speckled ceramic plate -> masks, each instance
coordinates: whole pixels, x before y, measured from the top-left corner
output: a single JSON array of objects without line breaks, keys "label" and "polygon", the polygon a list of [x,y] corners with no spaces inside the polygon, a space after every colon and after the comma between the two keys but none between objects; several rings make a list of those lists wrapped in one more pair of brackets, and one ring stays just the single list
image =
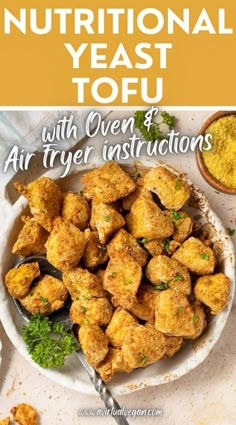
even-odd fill
[{"label": "speckled ceramic plate", "polygon": [[[115,395],[124,394],[147,387],[158,385],[172,381],[184,375],[200,364],[208,355],[219,338],[226,323],[230,311],[234,293],[235,282],[234,250],[231,240],[218,217],[211,208],[207,200],[200,190],[185,177],[187,182],[192,187],[192,195],[191,204],[198,208],[190,211],[191,215],[200,217],[201,221],[209,224],[220,269],[231,279],[230,293],[227,305],[221,314],[212,316],[206,331],[197,341],[190,341],[171,359],[164,359],[145,368],[135,370],[130,374],[119,373],[114,377],[109,385]],[[46,370],[39,367],[33,362],[28,354],[24,343],[21,337],[21,323],[10,298],[6,292],[3,283],[0,288],[0,301],[1,305],[0,316],[4,327],[10,339],[17,349],[28,361],[34,367],[46,376],[61,385],[80,392],[90,394],[96,394],[76,356],[71,356],[63,367],[58,370]],[[1,200],[1,208],[5,210],[6,222],[1,226],[0,245],[0,277],[2,281],[6,272],[15,264],[15,258],[11,253],[11,248],[22,225],[20,217],[27,207],[27,201],[21,196],[13,207]],[[81,187],[80,183],[82,174],[101,165],[99,164],[90,164],[73,171],[71,175],[63,179],[58,180],[63,189],[79,191]],[[148,160],[136,165],[142,168],[156,166],[158,161]],[[61,173],[60,168],[46,174],[54,179],[58,179]],[[122,165],[126,171],[132,171],[133,165]],[[180,172],[168,167],[177,174]]]}]

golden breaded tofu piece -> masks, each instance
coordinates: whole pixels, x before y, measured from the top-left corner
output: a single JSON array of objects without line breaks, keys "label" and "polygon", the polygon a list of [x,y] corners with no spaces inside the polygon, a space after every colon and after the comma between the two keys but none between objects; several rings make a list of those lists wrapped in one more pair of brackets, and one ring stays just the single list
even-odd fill
[{"label": "golden breaded tofu piece", "polygon": [[107,355],[104,360],[100,364],[97,370],[99,373],[103,381],[108,381],[115,373],[120,372],[125,372],[129,373],[133,370],[129,367],[121,350],[116,348],[110,347]]},{"label": "golden breaded tofu piece", "polygon": [[[165,357],[173,357],[176,352],[181,348],[184,342],[184,341],[183,337],[177,337],[165,335]],[[155,327],[155,323],[153,322],[146,322],[144,326],[148,328],[151,328],[155,330],[158,332]]]},{"label": "golden breaded tofu piece", "polygon": [[90,217],[90,208],[87,201],[81,196],[77,193],[71,192],[66,192],[63,197],[62,209],[61,214],[63,218],[70,221],[77,227],[81,230],[84,230],[88,225]]},{"label": "golden breaded tofu piece", "polygon": [[119,230],[108,244],[107,248],[109,257],[111,258],[114,254],[115,252],[119,251],[126,252],[131,256],[139,263],[142,268],[146,265],[148,257],[148,253],[144,250],[133,236],[124,229],[120,229],[122,230]]},{"label": "golden breaded tofu piece", "polygon": [[27,198],[29,202],[30,210],[35,219],[43,228],[49,232],[51,232],[53,225],[53,221],[56,216],[59,216],[62,199],[62,193],[60,188],[54,181],[47,177],[41,177],[25,186],[20,183],[13,183],[18,192]]},{"label": "golden breaded tofu piece", "polygon": [[105,274],[105,270],[103,269],[98,269],[95,274],[99,280],[102,285],[103,285],[104,276]]},{"label": "golden breaded tofu piece", "polygon": [[186,267],[177,261],[168,257],[164,255],[160,255],[152,258],[149,262],[146,268],[146,276],[153,285],[157,285],[158,290],[158,285],[166,285],[166,288],[161,288],[164,289],[168,288],[178,290],[187,295],[191,294],[191,282],[190,275]]},{"label": "golden breaded tofu piece", "polygon": [[155,328],[164,334],[171,336],[181,336],[185,338],[194,336],[196,332],[193,317],[194,317],[194,313],[186,295],[178,291],[172,289],[168,289],[160,292],[157,301],[155,315]]},{"label": "golden breaded tofu piece", "polygon": [[153,199],[152,193],[143,187],[144,182],[143,178],[138,178],[136,182],[136,186],[134,191],[129,195],[126,197],[122,199],[122,206],[124,210],[130,210],[132,206],[132,205],[136,200],[138,198],[143,196],[149,198],[150,200],[154,200]]},{"label": "golden breaded tofu piece", "polygon": [[76,266],[79,262],[83,255],[85,247],[87,241],[83,232],[81,231],[75,226],[70,222],[58,216],[54,221],[53,228],[45,246],[47,250],[47,260],[53,265],[60,270],[65,271]]},{"label": "golden breaded tofu piece", "polygon": [[38,425],[38,416],[36,410],[31,406],[25,403],[22,403],[11,409],[11,412],[13,416],[13,420],[17,422],[21,425]]},{"label": "golden breaded tofu piece", "polygon": [[196,339],[201,335],[205,328],[207,324],[206,317],[203,307],[200,305],[199,301],[196,301],[191,305],[193,312],[192,320],[194,324],[195,332],[191,337],[186,337],[186,339]]},{"label": "golden breaded tofu piece", "polygon": [[153,257],[162,254],[164,251],[163,240],[158,239],[154,239],[150,241],[147,239],[146,241],[144,238],[144,245],[146,249]]},{"label": "golden breaded tofu piece", "polygon": [[181,209],[186,202],[189,198],[191,193],[190,188],[184,181],[181,177],[177,176],[162,166],[157,167],[153,168],[145,175],[144,180],[144,188],[153,192],[157,194],[161,201],[162,205],[168,209],[172,209],[177,210]]},{"label": "golden breaded tofu piece", "polygon": [[198,278],[194,290],[195,295],[197,299],[201,301],[211,309],[211,314],[217,314],[221,312],[225,308],[227,301],[229,293],[230,281],[228,277],[222,273],[218,273],[213,275],[205,276]]},{"label": "golden breaded tofu piece", "polygon": [[141,280],[142,274],[142,270],[140,265],[128,254],[124,252],[116,252],[110,260],[107,267],[105,272],[103,285],[105,289],[113,295],[120,302],[119,306],[126,308],[126,305],[122,305],[127,302],[128,305],[132,306],[134,299],[139,287]]},{"label": "golden breaded tofu piece", "polygon": [[10,295],[15,298],[22,298],[28,294],[31,285],[34,280],[35,279],[40,276],[40,271],[38,262],[30,262],[32,263],[21,264],[18,268],[14,268],[8,271],[5,277],[5,284]]},{"label": "golden breaded tofu piece", "polygon": [[108,259],[108,255],[106,246],[104,245],[99,241],[98,232],[94,231],[91,231],[88,237],[87,243],[84,251],[83,258],[83,262],[86,268],[92,269],[97,267],[97,266],[105,263]]},{"label": "golden breaded tofu piece", "polygon": [[191,219],[190,217],[185,211],[181,210],[178,211],[172,210],[168,211],[165,211],[165,214],[169,216],[174,224],[174,228],[173,239],[178,242],[181,243],[186,239],[187,239],[192,232],[193,228],[193,224]]},{"label": "golden breaded tofu piece", "polygon": [[52,276],[48,275],[43,275],[39,280],[31,289],[29,293],[23,298],[19,300],[26,310],[34,314],[38,313],[43,314],[50,314],[55,311],[63,307],[68,295],[68,291],[62,281]]},{"label": "golden breaded tofu piece", "polygon": [[213,250],[211,248],[207,247],[198,239],[194,237],[190,237],[190,238],[183,242],[180,248],[174,253],[172,258],[180,262],[192,272],[201,275],[211,274],[214,270],[215,265],[216,261]]},{"label": "golden breaded tofu piece", "polygon": [[155,289],[150,285],[144,283],[140,285],[136,298],[137,301],[134,305],[130,310],[135,316],[142,320],[147,321],[154,321],[155,319],[155,310],[156,302],[158,295],[159,291]]},{"label": "golden breaded tofu piece", "polygon": [[128,328],[132,325],[138,324],[137,320],[129,313],[125,310],[119,307],[118,307],[113,314],[110,322],[107,327],[106,332],[106,334],[108,337],[112,346],[117,347],[121,347],[123,343],[124,339],[126,335],[129,330]]},{"label": "golden breaded tofu piece", "polygon": [[105,292],[102,286],[100,281],[97,276],[81,268],[75,268],[67,271],[63,273],[63,281],[73,301],[77,299],[101,298],[105,296]]},{"label": "golden breaded tofu piece", "polygon": [[89,325],[84,325],[80,326],[78,334],[80,344],[88,362],[94,367],[97,367],[106,356],[109,350],[108,345],[109,340],[108,338],[98,325],[91,325],[87,324]]},{"label": "golden breaded tofu piece", "polygon": [[113,162],[108,162],[98,169],[90,172],[83,175],[82,180],[84,185],[83,194],[87,199],[92,199],[96,202],[111,203],[130,194],[135,188],[135,184],[128,174],[122,170],[122,169],[117,163]]},{"label": "golden breaded tofu piece", "polygon": [[70,310],[70,317],[72,322],[81,325],[107,325],[110,321],[113,311],[111,304],[107,298],[92,298],[88,300],[84,299],[78,300],[73,301]]},{"label": "golden breaded tofu piece", "polygon": [[174,228],[171,220],[162,213],[161,209],[157,206],[155,202],[149,199],[141,197],[137,199],[132,206],[130,213],[126,217],[126,221],[129,232],[136,238],[144,238],[148,240],[159,239],[164,239],[172,235]]},{"label": "golden breaded tofu piece", "polygon": [[122,351],[123,355],[131,369],[139,368],[140,367],[144,367],[159,360],[164,357],[165,351],[165,338],[163,334],[153,329],[140,325],[134,325],[129,328],[129,332],[127,333],[122,346]]},{"label": "golden breaded tofu piece", "polygon": [[10,417],[7,417],[1,420],[0,421],[0,425],[10,425]]},{"label": "golden breaded tofu piece", "polygon": [[19,234],[17,239],[12,249],[12,254],[19,255],[25,257],[36,254],[45,254],[46,252],[45,244],[49,235],[47,231],[33,218],[27,217],[22,217],[22,219],[25,223]]},{"label": "golden breaded tofu piece", "polygon": [[118,230],[125,225],[125,221],[122,215],[119,213],[112,207],[104,203],[100,203],[94,204],[94,202],[92,206],[91,221],[91,228],[97,230],[99,238],[101,244],[105,244],[110,236]]}]

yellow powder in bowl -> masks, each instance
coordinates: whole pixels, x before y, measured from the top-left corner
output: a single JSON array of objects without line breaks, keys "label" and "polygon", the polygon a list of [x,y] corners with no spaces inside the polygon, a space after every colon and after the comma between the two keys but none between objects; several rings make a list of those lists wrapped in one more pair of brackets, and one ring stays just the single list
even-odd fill
[{"label": "yellow powder in bowl", "polygon": [[212,134],[212,138],[211,142],[212,146],[211,150],[202,152],[202,156],[205,164],[211,175],[217,180],[226,186],[232,188],[236,188],[236,115],[229,115],[216,120],[207,128],[206,133]]}]

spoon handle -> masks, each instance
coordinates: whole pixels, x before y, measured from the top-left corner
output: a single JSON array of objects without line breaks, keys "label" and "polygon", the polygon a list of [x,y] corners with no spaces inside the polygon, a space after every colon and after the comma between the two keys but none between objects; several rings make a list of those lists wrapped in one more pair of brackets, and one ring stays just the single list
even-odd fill
[{"label": "spoon handle", "polygon": [[103,401],[110,414],[116,421],[120,425],[129,425],[124,415],[120,415],[119,410],[120,412],[121,408],[117,401],[113,397],[110,391],[104,382],[100,377],[93,367],[88,363],[82,351],[76,352],[76,353],[89,376],[90,380],[94,386],[95,389],[98,393],[100,397]]}]

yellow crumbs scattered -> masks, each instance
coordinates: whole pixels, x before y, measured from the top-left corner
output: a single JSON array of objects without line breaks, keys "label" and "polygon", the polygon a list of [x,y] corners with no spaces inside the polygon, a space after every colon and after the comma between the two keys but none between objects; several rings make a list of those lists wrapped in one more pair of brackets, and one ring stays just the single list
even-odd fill
[{"label": "yellow crumbs scattered", "polygon": [[232,188],[236,188],[236,115],[230,115],[220,118],[215,121],[207,128],[206,133],[212,134],[212,149],[208,151],[203,151],[202,154],[205,164],[212,176],[225,185]]}]

